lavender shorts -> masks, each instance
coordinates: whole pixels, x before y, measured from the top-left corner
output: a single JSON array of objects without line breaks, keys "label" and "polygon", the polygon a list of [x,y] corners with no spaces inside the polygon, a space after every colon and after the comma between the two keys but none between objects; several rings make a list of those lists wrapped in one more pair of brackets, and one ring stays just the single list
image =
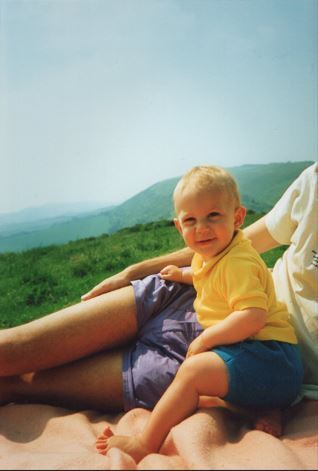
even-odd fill
[{"label": "lavender shorts", "polygon": [[197,321],[193,306],[193,302],[196,295],[192,286],[163,280],[157,275],[152,275],[141,280],[133,281],[132,285],[134,289],[137,309],[138,335],[136,342],[125,352],[123,362],[123,386],[125,411],[138,407],[152,409],[174,378],[179,367],[184,360],[190,343],[202,332],[202,328]]},{"label": "lavender shorts", "polygon": [[[123,365],[123,386],[125,411],[138,407],[152,409],[173,380],[187,352],[189,345],[203,330],[198,321],[192,305],[196,295],[192,286],[162,280],[158,275],[151,275],[142,280],[132,282],[135,294],[137,310],[138,336],[134,345],[124,354]],[[302,382],[303,370],[298,346],[282,342],[246,340],[232,345],[222,345],[211,349],[222,358],[227,367],[229,375],[229,394],[224,398],[235,404],[262,407],[281,407],[289,405],[296,398]]]}]

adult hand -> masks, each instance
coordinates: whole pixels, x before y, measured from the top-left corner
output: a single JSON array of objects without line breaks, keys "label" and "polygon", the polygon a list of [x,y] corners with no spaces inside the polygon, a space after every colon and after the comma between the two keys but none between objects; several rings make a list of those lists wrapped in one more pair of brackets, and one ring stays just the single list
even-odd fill
[{"label": "adult hand", "polygon": [[100,295],[129,285],[132,280],[141,279],[149,275],[157,273],[164,267],[172,263],[180,266],[184,266],[191,262],[191,260],[193,253],[190,249],[185,248],[175,252],[136,263],[127,267],[119,273],[107,278],[81,297],[81,300],[84,301]]},{"label": "adult hand", "polygon": [[85,301],[100,295],[129,285],[131,280],[125,271],[122,271],[104,280],[89,291],[85,294],[81,296],[81,301]]}]

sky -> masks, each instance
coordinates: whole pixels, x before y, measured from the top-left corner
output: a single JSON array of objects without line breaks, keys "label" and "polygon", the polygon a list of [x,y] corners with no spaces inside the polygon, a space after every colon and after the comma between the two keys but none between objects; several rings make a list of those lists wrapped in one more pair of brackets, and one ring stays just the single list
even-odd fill
[{"label": "sky", "polygon": [[108,204],[120,203],[159,181],[181,175],[194,165],[213,164],[228,167],[246,164],[312,160],[317,160],[317,53],[318,0],[0,0],[0,214],[46,204],[96,201]]}]

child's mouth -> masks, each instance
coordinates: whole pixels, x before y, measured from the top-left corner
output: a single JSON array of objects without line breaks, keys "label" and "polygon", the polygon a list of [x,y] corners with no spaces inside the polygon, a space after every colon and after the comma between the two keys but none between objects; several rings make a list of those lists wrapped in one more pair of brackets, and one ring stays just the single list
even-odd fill
[{"label": "child's mouth", "polygon": [[201,245],[205,245],[209,244],[215,240],[216,239],[211,238],[209,239],[199,240],[198,239],[197,244]]}]

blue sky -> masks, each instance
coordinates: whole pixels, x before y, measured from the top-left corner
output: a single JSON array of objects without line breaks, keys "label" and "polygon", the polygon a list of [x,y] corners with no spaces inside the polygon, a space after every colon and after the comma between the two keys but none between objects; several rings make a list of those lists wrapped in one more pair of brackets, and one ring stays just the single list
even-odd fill
[{"label": "blue sky", "polygon": [[309,160],[317,160],[317,0],[0,0],[0,213],[48,203],[95,201],[118,203],[132,196],[155,182],[180,175],[195,164],[209,163],[228,167],[241,164]]}]

